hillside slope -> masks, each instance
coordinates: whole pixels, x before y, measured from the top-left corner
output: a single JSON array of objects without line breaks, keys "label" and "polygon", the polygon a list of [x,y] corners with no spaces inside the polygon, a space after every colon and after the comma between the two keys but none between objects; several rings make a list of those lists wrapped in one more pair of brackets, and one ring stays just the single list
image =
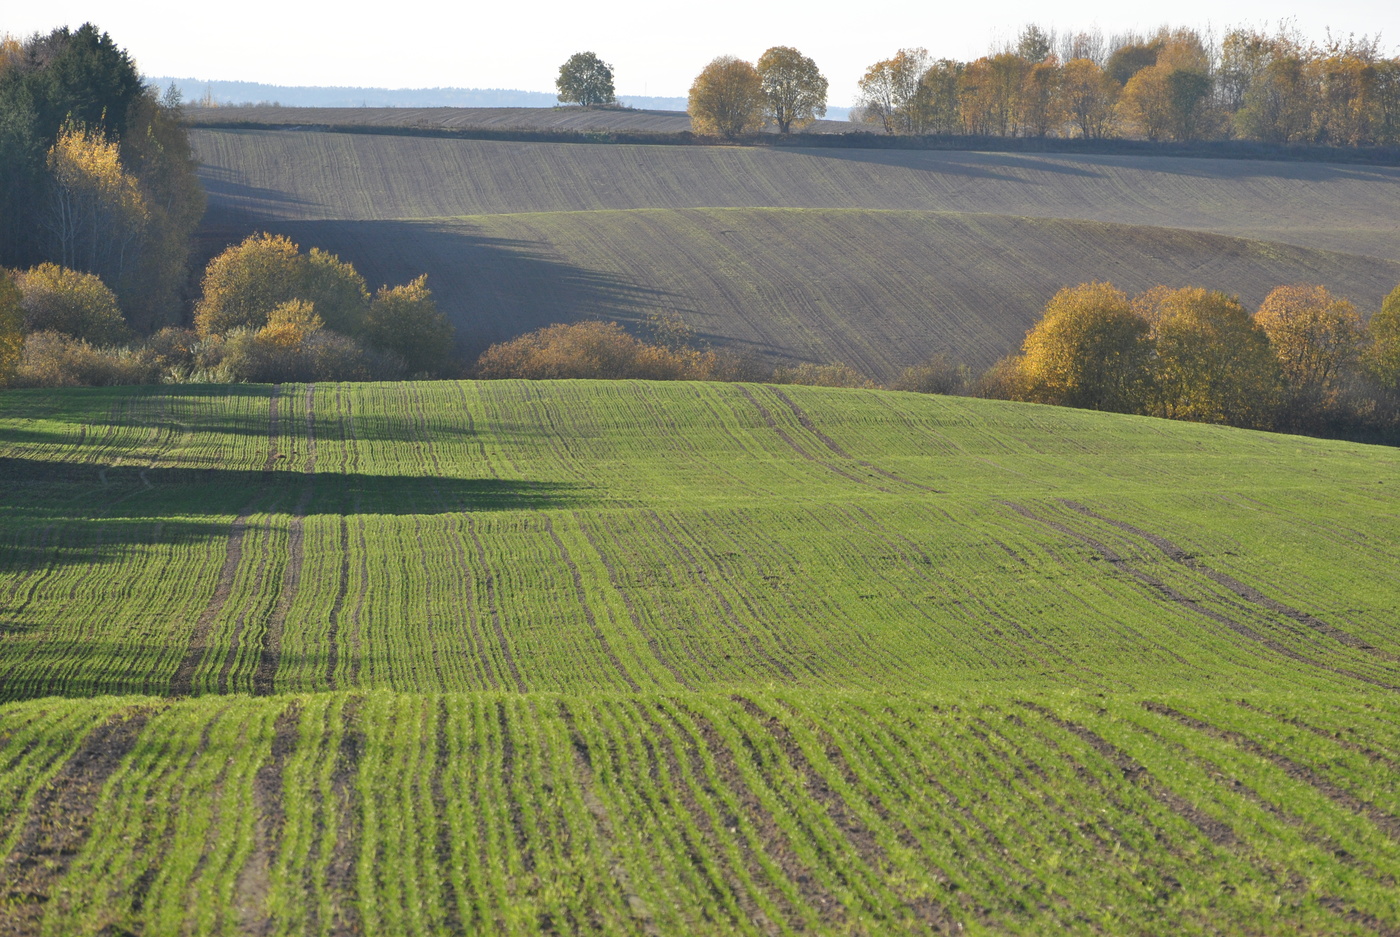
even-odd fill
[{"label": "hillside slope", "polygon": [[1400,168],[1163,157],[1065,156],[956,152],[587,145],[501,142],[319,132],[195,130],[192,135],[210,197],[210,223],[244,225],[296,220],[401,220],[484,214],[646,208],[737,207],[848,208],[979,212],[1185,228],[1400,260]]},{"label": "hillside slope", "polygon": [[734,385],[506,381],[475,383],[169,387],[15,393],[0,396],[0,693],[0,930],[6,933],[529,934],[1386,933],[1400,927],[1400,703],[1395,450],[1037,406],[877,392]]},{"label": "hillside slope", "polygon": [[276,227],[304,245],[328,248],[354,264],[373,284],[403,282],[426,270],[441,307],[456,323],[461,349],[469,360],[491,343],[552,323],[596,317],[637,325],[649,312],[678,312],[711,343],[776,361],[843,361],[876,380],[892,381],[904,367],[945,349],[980,369],[1017,346],[1047,300],[1061,287],[1093,280],[1111,280],[1126,290],[1206,284],[1257,303],[1276,285],[1300,280],[1328,284],[1370,310],[1400,281],[1400,263],[1175,229],[992,215],[847,210],[693,209],[574,212],[482,216],[429,222],[283,222]]}]

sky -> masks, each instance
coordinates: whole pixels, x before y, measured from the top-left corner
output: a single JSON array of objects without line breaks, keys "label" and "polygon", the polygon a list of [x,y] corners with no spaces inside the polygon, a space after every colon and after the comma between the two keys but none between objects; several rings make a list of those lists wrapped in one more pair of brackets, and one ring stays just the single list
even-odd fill
[{"label": "sky", "polygon": [[603,0],[589,4],[555,0],[515,3],[342,0],[334,5],[293,0],[241,0],[237,3],[190,4],[184,0],[0,0],[0,31],[20,35],[93,21],[131,53],[144,74],[207,80],[238,80],[283,85],[504,88],[552,92],[559,65],[574,51],[594,51],[614,66],[618,95],[685,96],[695,75],[713,58],[727,53],[754,61],[770,45],[792,45],[814,59],[829,79],[831,105],[847,106],[866,67],[906,46],[924,46],[937,58],[972,59],[1013,38],[1027,22],[1068,32],[1097,26],[1106,34],[1132,29],[1148,30],[1164,22],[1222,31],[1240,25],[1269,28],[1286,18],[1311,38],[1350,33],[1380,34],[1387,55],[1400,50],[1400,1],[1373,0],[1176,0],[1157,9],[1119,0],[1081,0],[1052,6],[1035,0],[988,0],[950,3],[933,0],[876,0],[852,6],[790,0],[713,0],[674,7],[651,0]]}]

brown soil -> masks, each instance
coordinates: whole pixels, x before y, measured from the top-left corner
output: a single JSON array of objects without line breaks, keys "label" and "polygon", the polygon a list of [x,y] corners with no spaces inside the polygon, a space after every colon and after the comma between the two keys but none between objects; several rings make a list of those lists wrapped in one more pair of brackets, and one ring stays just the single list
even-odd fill
[{"label": "brown soil", "polygon": [[631,676],[613,650],[597,623],[591,607],[588,603],[580,572],[554,528],[551,520],[548,515],[542,515],[545,529],[557,547],[565,564],[572,576],[576,596],[596,639],[611,663],[633,692],[639,692],[641,688]]},{"label": "brown soil", "polygon": [[759,411],[767,426],[771,429],[794,451],[804,459],[828,469],[838,475],[858,484],[869,486],[890,494],[889,490],[844,471],[837,467],[812,455],[803,448],[784,430],[776,422],[768,410],[756,400],[747,388],[741,385],[735,385],[743,396]]},{"label": "brown soil", "polygon": [[54,889],[88,839],[102,788],[134,746],[152,712],[133,708],[114,714],[107,722],[92,731],[58,772],[36,792],[16,843],[0,871],[4,897],[0,902],[0,933],[8,935],[39,934],[44,911]]},{"label": "brown soil", "polygon": [[280,849],[285,816],[283,797],[284,771],[286,762],[299,741],[300,705],[293,701],[275,720],[270,755],[254,775],[253,792],[255,815],[252,851],[235,882],[235,906],[243,933],[262,936],[275,933],[276,921],[267,913],[266,902],[271,882],[270,878]]},{"label": "brown soil", "polygon": [[1311,786],[1343,808],[1367,818],[1393,840],[1400,843],[1400,819],[1384,812],[1334,783],[1310,767],[1297,763],[1283,755],[1273,751],[1241,733],[1218,727],[1180,712],[1167,705],[1150,701],[1142,703],[1149,711],[1172,718],[1184,725],[1215,738],[1226,741],[1272,763],[1281,769],[1291,778]]},{"label": "brown soil", "polygon": [[521,856],[522,867],[527,874],[533,875],[536,863],[525,826],[523,809],[517,799],[513,789],[515,777],[515,747],[504,702],[497,702],[497,718],[501,739],[501,786],[503,794],[509,802],[509,810],[516,847]]},{"label": "brown soil", "polygon": [[1145,768],[1111,743],[1084,726],[1063,719],[1046,707],[1026,701],[1017,701],[1018,705],[1037,713],[1050,722],[1079,737],[1118,769],[1126,780],[1140,787],[1156,800],[1200,831],[1205,837],[1218,846],[1230,846],[1238,843],[1238,838],[1228,825],[1208,815],[1156,780]]},{"label": "brown soil", "polygon": [[614,566],[596,539],[584,523],[583,518],[578,512],[574,512],[574,516],[582,533],[594,550],[607,571],[611,585],[622,598],[633,626],[645,639],[648,646],[656,660],[671,673],[673,677],[684,689],[691,690],[695,689],[666,658],[656,637],[644,629],[629,592],[623,588]]},{"label": "brown soil", "polygon": [[277,602],[269,619],[262,640],[257,667],[253,675],[253,695],[269,695],[273,693],[276,674],[279,667],[282,636],[288,614],[299,590],[304,561],[304,515],[315,489],[309,485],[303,491],[293,511],[288,530],[288,542],[289,556]]},{"label": "brown soil", "polygon": [[1391,757],[1368,746],[1349,740],[1340,733],[1313,726],[1295,717],[1286,716],[1266,710],[1242,699],[1235,701],[1236,705],[1248,710],[1280,721],[1313,734],[1349,751],[1359,754],[1371,761],[1386,768],[1400,778],[1400,762]]},{"label": "brown soil", "polygon": [[770,391],[787,405],[797,418],[802,426],[823,442],[832,452],[841,457],[853,461],[890,480],[932,493],[938,494],[945,493],[934,488],[904,478],[865,461],[856,458],[848,453],[833,440],[819,430],[806,414],[784,393],[775,387],[769,387]]},{"label": "brown soil", "polygon": [[1400,688],[1347,669],[1332,667],[1305,656],[1263,635],[1246,625],[1178,592],[1160,580],[1134,566],[1105,544],[1055,521],[1040,517],[1022,506],[1004,500],[1002,504],[1024,517],[1052,528],[1089,546],[1114,568],[1143,584],[1159,597],[1190,611],[1217,622],[1230,630],[1283,656],[1300,663],[1386,689]]},{"label": "brown soil", "polygon": [[364,734],[358,726],[357,717],[364,700],[358,696],[346,700],[342,713],[343,731],[331,776],[331,791],[338,820],[335,840],[326,874],[325,886],[331,897],[330,933],[336,937],[350,937],[364,933],[359,915],[355,869],[361,833],[361,804],[356,782],[360,761],[366,745]]},{"label": "brown soil", "polygon": [[1166,539],[1126,523],[1103,516],[1083,505],[1066,499],[1059,499],[1063,504],[1081,514],[1104,522],[1148,541],[1174,562],[1200,573],[1242,598],[1327,636],[1346,646],[1367,651],[1391,662],[1400,662],[1400,656],[1386,652],[1312,615],[1275,600],[1254,588],[1217,571]]},{"label": "brown soil", "polygon": [[438,705],[434,762],[430,780],[430,785],[436,818],[435,856],[441,879],[441,890],[445,916],[445,933],[455,935],[467,933],[462,920],[455,883],[449,871],[454,865],[451,827],[447,818],[447,800],[444,777],[451,769],[448,735],[449,714],[445,700],[439,700]]},{"label": "brown soil", "polygon": [[[785,876],[797,889],[807,907],[817,912],[824,926],[839,928],[847,921],[847,909],[813,875],[802,862],[774,818],[744,782],[734,755],[712,723],[700,713],[685,708],[686,715],[698,726],[702,740],[712,756],[721,780],[739,801],[741,808],[759,836],[764,853],[778,864]],[[738,831],[738,818],[727,818],[723,824],[732,831]],[[801,929],[800,915],[792,918],[796,928]]]}]

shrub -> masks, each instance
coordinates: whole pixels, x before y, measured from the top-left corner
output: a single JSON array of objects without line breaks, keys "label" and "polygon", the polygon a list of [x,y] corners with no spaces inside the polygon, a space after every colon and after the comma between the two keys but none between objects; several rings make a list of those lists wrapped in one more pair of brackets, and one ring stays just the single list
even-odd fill
[{"label": "shrub", "polygon": [[408,284],[396,287],[381,287],[370,306],[364,325],[364,336],[373,346],[397,355],[410,373],[440,376],[449,370],[454,337],[454,327],[438,310],[423,275]]},{"label": "shrub", "polygon": [[97,347],[82,339],[54,331],[43,331],[28,335],[12,384],[21,387],[56,387],[105,386],[161,383],[162,370],[155,357],[143,351],[117,347]]},{"label": "shrub", "polygon": [[955,361],[947,353],[939,352],[921,363],[905,368],[893,384],[891,389],[929,394],[956,395],[964,393],[969,382],[969,375],[967,367]]},{"label": "shrub", "polygon": [[100,345],[114,344],[126,340],[130,334],[114,293],[96,275],[72,270],[50,263],[45,263],[16,276],[16,284],[20,289],[25,332],[57,332]]},{"label": "shrub", "polygon": [[1088,283],[1060,290],[1048,303],[1041,319],[1026,336],[1020,367],[1030,399],[1039,402],[1118,412],[1136,412],[1141,408],[1149,374],[1150,348],[1148,323],[1133,311],[1125,294],[1108,283]]},{"label": "shrub", "polygon": [[771,382],[777,384],[791,384],[843,388],[875,388],[875,383],[841,361],[827,364],[803,363],[793,367],[778,366],[772,373]]},{"label": "shrub", "polygon": [[477,360],[475,375],[484,378],[560,379],[566,378],[682,380],[708,380],[728,366],[738,367],[738,360],[689,348],[675,350],[642,342],[630,335],[616,322],[587,321],[571,324],[556,324],[490,347]]},{"label": "shrub", "polygon": [[224,333],[239,328],[262,328],[272,310],[289,301],[302,300],[313,304],[325,327],[348,333],[357,331],[362,325],[369,298],[363,278],[349,264],[341,262],[335,255],[313,248],[308,255],[301,254],[296,244],[284,236],[264,233],[250,236],[210,261],[202,281],[202,295],[195,309],[196,326],[202,335]]}]

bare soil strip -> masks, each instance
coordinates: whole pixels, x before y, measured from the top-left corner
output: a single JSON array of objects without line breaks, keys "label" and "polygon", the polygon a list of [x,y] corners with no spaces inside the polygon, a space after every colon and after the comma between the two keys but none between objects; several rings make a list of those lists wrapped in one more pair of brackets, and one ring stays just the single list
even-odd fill
[{"label": "bare soil strip", "polygon": [[446,918],[444,925],[448,934],[457,935],[466,933],[463,922],[454,881],[450,871],[454,866],[451,828],[447,818],[447,798],[443,776],[451,769],[448,733],[449,714],[446,701],[439,699],[438,705],[434,761],[430,779],[430,786],[435,814],[435,854],[441,881],[442,900]]},{"label": "bare soil strip", "polygon": [[607,571],[611,585],[622,598],[633,625],[643,637],[656,660],[671,673],[673,677],[684,689],[691,690],[695,689],[675,667],[666,659],[656,638],[643,627],[630,595],[622,586],[615,568],[597,540],[589,530],[578,512],[573,513],[581,531],[598,556]]},{"label": "bare soil strip", "polygon": [[[797,889],[805,904],[819,915],[823,924],[838,928],[847,921],[847,909],[813,875],[804,865],[774,817],[763,805],[744,781],[734,754],[711,722],[703,715],[686,707],[681,707],[698,728],[705,746],[710,751],[721,780],[739,801],[742,810],[756,830],[766,855],[777,863],[784,875]],[[732,831],[738,828],[738,818],[728,818],[724,824]],[[791,920],[801,930],[801,916],[795,910]]]},{"label": "bare soil strip", "polygon": [[1309,785],[1343,808],[1368,819],[1394,841],[1400,842],[1400,819],[1384,812],[1332,782],[1311,768],[1270,750],[1256,741],[1241,733],[1219,727],[1185,714],[1165,704],[1148,701],[1142,705],[1150,711],[1171,718],[1184,725],[1210,736],[1230,743],[1272,763],[1281,769],[1291,778]]},{"label": "bare soil strip", "polygon": [[611,663],[634,692],[639,692],[641,688],[628,672],[609,644],[606,637],[597,623],[593,610],[588,603],[580,572],[554,528],[551,519],[546,515],[542,515],[545,529],[553,540],[572,576],[575,592],[580,606],[596,639]]},{"label": "bare soil strip", "polygon": [[634,919],[648,937],[659,937],[661,932],[645,902],[637,892],[631,881],[625,865],[616,854],[612,846],[615,836],[611,819],[606,807],[597,793],[591,755],[587,742],[578,730],[574,717],[564,701],[560,700],[558,705],[559,713],[569,732],[574,752],[574,765],[585,807],[593,819],[601,858],[618,886]]},{"label": "bare soil strip", "polygon": [[[806,793],[818,802],[868,868],[875,872],[878,878],[889,883],[895,880],[892,861],[871,830],[851,810],[841,795],[834,790],[803,752],[788,728],[776,717],[766,712],[750,699],[737,695],[732,698],[748,713],[763,724],[804,779]],[[917,843],[907,829],[893,817],[875,793],[859,780],[829,734],[819,730],[825,753],[853,790],[863,791],[867,803],[883,821],[890,825],[906,847],[917,849]],[[902,899],[905,906],[915,919],[933,932],[948,934],[960,932],[963,927],[940,905],[924,896]],[[949,876],[942,869],[927,869],[945,882]]]},{"label": "bare soil strip", "polygon": [[1122,772],[1124,778],[1142,789],[1165,807],[1189,823],[1216,846],[1230,846],[1239,843],[1238,837],[1228,825],[1208,815],[1162,784],[1123,751],[1085,726],[1063,719],[1046,707],[1027,701],[1014,701],[1020,706],[1036,713],[1057,726],[1079,737]]},{"label": "bare soil strip", "polygon": [[833,440],[817,428],[805,412],[778,388],[769,386],[769,390],[787,405],[797,418],[802,426],[818,438],[834,453],[840,457],[853,461],[890,480],[932,493],[943,494],[940,490],[909,480],[849,454]]},{"label": "bare soil strip", "polygon": [[328,616],[327,649],[327,665],[326,676],[328,689],[337,689],[336,671],[339,663],[339,649],[338,642],[340,627],[340,621],[348,588],[350,568],[349,520],[343,515],[340,519],[340,529],[339,548],[341,561],[336,594]]},{"label": "bare soil strip", "polygon": [[885,493],[892,493],[887,489],[851,474],[823,460],[817,458],[805,450],[780,427],[766,408],[756,400],[747,388],[741,385],[735,385],[742,395],[759,411],[767,426],[771,429],[794,451],[805,460],[821,466],[852,482],[874,488]]},{"label": "bare soil strip", "polygon": [[355,782],[362,754],[365,749],[365,736],[358,726],[358,714],[364,699],[352,696],[346,703],[342,712],[343,732],[331,778],[331,791],[335,801],[338,821],[335,841],[326,875],[326,886],[331,895],[332,907],[330,933],[336,937],[351,937],[362,933],[362,924],[359,916],[355,869],[360,838],[361,808],[359,792]]},{"label": "bare soil strip", "polygon": [[1181,594],[1160,580],[1134,566],[1105,544],[1055,521],[1040,517],[1022,506],[1003,500],[1002,504],[1026,518],[1049,527],[1089,546],[1114,568],[1145,585],[1154,593],[1170,602],[1223,625],[1230,630],[1283,656],[1300,663],[1386,689],[1394,690],[1400,688],[1350,670],[1329,666],[1305,656],[1269,638],[1240,622],[1203,605],[1200,601]]},{"label": "bare soil strip", "polygon": [[304,560],[304,517],[315,488],[309,484],[303,491],[294,509],[289,525],[288,537],[289,559],[283,575],[283,582],[277,601],[262,638],[258,664],[253,676],[253,695],[271,695],[274,691],[274,681],[280,662],[280,646],[287,616],[299,590]]},{"label": "bare soil strip", "polygon": [[1103,522],[1148,541],[1174,562],[1206,576],[1241,598],[1302,624],[1349,647],[1367,651],[1392,662],[1400,662],[1400,656],[1386,652],[1349,633],[1327,623],[1310,614],[1286,605],[1239,581],[1210,567],[1168,540],[1121,521],[1106,517],[1081,504],[1065,499],[1058,499],[1066,506],[1079,513]]},{"label": "bare soil strip", "polygon": [[496,638],[506,664],[519,692],[526,692],[525,685],[512,655],[501,624],[499,604],[495,591],[495,579],[489,568],[482,543],[476,531],[474,521],[468,515],[466,522],[482,572],[485,587],[487,604],[490,609]]},{"label": "bare soil strip", "polygon": [[97,803],[104,785],[133,747],[151,714],[149,710],[133,709],[114,714],[108,721],[91,732],[56,775],[36,792],[23,828],[10,855],[5,858],[0,877],[4,882],[0,910],[0,933],[8,935],[39,935],[43,914],[55,886],[63,878],[89,836]]},{"label": "bare soil strip", "polygon": [[276,719],[269,758],[259,767],[254,777],[253,790],[255,813],[252,850],[235,883],[235,907],[238,913],[242,932],[262,937],[275,933],[276,923],[267,908],[267,896],[271,884],[270,877],[280,849],[285,818],[283,798],[283,777],[286,763],[299,740],[300,704],[294,700]]},{"label": "bare soil strip", "polygon": [[501,788],[509,806],[509,813],[516,847],[520,855],[523,870],[533,878],[536,862],[525,825],[523,808],[515,794],[515,746],[510,727],[505,703],[499,700],[496,705],[501,742]]},{"label": "bare soil strip", "polygon": [[[169,692],[173,696],[186,696],[192,693],[195,674],[209,646],[209,640],[213,627],[229,598],[242,557],[242,546],[249,520],[261,496],[259,491],[235,519],[231,527],[225,560],[214,592],[199,619],[191,636],[185,655],[172,678]],[[265,474],[274,470],[278,455],[278,396],[281,384],[274,385],[269,402],[269,429],[268,434],[270,449],[262,469]]]}]

